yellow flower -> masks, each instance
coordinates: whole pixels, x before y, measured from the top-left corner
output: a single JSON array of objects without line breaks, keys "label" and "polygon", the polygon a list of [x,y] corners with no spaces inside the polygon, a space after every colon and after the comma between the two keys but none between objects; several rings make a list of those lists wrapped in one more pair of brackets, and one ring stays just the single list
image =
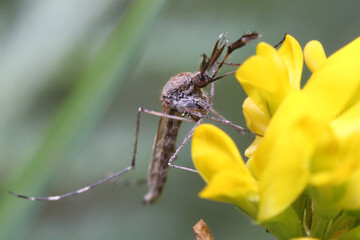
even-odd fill
[{"label": "yellow flower", "polygon": [[283,44],[278,51],[268,44],[263,42],[257,46],[256,55],[251,57],[243,63],[236,73],[236,77],[242,85],[245,91],[249,97],[259,109],[267,116],[271,117],[286,96],[292,91],[300,89],[300,83],[303,64],[303,56],[301,48],[297,41],[288,34]]},{"label": "yellow flower", "polygon": [[[301,48],[297,41],[291,35],[286,35],[284,42],[278,51],[268,44],[262,42],[257,47],[256,55],[251,57],[240,67],[236,73],[236,77],[242,85],[249,97],[243,102],[243,111],[247,126],[252,131],[262,135],[266,132],[271,118],[280,104],[290,93],[300,89],[300,84],[303,65],[303,56]],[[254,141],[245,152],[245,155],[250,158],[247,163],[256,177],[258,176],[258,166],[253,165],[252,156],[257,147],[260,142],[262,137],[256,136]]]},{"label": "yellow flower", "polygon": [[235,144],[229,136],[215,126],[208,124],[203,124],[197,128],[193,136],[192,147],[192,158],[196,167],[203,178],[208,184],[200,194],[201,197],[220,201],[233,203],[241,208],[251,216],[256,218],[258,201],[258,184],[246,167],[244,162]]},{"label": "yellow flower", "polygon": [[[305,61],[312,74],[305,87],[300,89],[303,56],[299,44],[288,34],[282,47],[277,51],[268,44],[260,43],[257,48],[257,54],[244,62],[235,75],[249,96],[244,103],[244,115],[249,129],[264,136],[256,138],[245,154],[249,157],[247,165],[244,164],[234,144],[226,134],[209,124],[200,126],[195,132],[193,139],[192,152],[194,164],[207,183],[206,188],[199,194],[203,197],[215,200],[230,202],[236,205],[262,224],[287,212],[288,217],[293,203],[304,193],[312,200],[315,216],[320,221],[313,221],[313,230],[310,229],[310,236],[320,238],[319,232],[332,236],[342,235],[355,226],[356,220],[346,220],[346,228],[335,221],[328,220],[345,210],[352,211],[357,217],[360,209],[360,37],[327,58],[320,43],[316,41],[309,42],[304,49]],[[328,219],[325,225],[320,219]],[[293,237],[305,236],[303,233]]]},{"label": "yellow flower", "polygon": [[[277,110],[269,125],[268,130],[253,156],[254,165],[261,166],[259,173],[260,202],[258,219],[265,219],[273,217],[290,206],[309,184],[317,187],[310,189],[314,200],[326,199],[329,204],[347,209],[360,207],[359,201],[360,195],[356,196],[348,190],[357,187],[353,186],[358,178],[359,167],[356,160],[359,156],[359,152],[360,114],[359,108],[360,100],[360,63],[357,59],[360,54],[360,37],[325,60],[319,60],[319,48],[323,51],[321,45],[314,49],[314,58],[312,58],[311,51],[307,52],[306,63],[313,69],[313,73],[303,90],[290,94]],[[345,206],[354,197],[353,204]],[[335,188],[339,191],[328,191]],[[351,140],[355,144],[350,144]]]},{"label": "yellow flower", "polygon": [[[277,51],[271,46],[265,43],[260,43],[257,49],[257,55],[250,58],[239,69],[236,74],[249,96],[244,103],[243,109],[247,124],[250,130],[260,134],[265,134],[272,116],[285,97],[290,93],[300,89],[300,82],[303,64],[303,58],[301,47],[293,37],[287,35],[282,47]],[[192,145],[192,156],[194,163],[200,174],[208,184],[206,188],[200,193],[201,197],[234,203],[245,211],[253,213],[256,218],[258,204],[258,181],[256,180],[258,169],[257,165],[249,170],[245,165],[235,145],[232,141],[225,133],[211,125],[206,124],[199,127],[194,133]],[[256,137],[255,141],[247,150],[246,154],[249,158],[255,150],[262,137]],[[251,204],[251,210],[238,204],[240,198],[245,202],[251,200],[256,206],[256,212]],[[229,190],[238,186],[238,190]],[[237,191],[244,191],[241,194]],[[228,178],[232,178],[230,182]]]}]

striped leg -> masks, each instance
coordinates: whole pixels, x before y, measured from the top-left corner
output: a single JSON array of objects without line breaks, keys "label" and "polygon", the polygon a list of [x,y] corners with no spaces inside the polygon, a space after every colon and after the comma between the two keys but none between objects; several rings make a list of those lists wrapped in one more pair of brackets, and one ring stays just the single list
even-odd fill
[{"label": "striped leg", "polygon": [[189,139],[190,139],[194,132],[196,128],[200,125],[203,120],[203,118],[202,118],[200,119],[199,119],[189,132],[187,134],[180,145],[177,148],[174,153],[169,160],[168,163],[169,166],[175,168],[184,170],[196,173],[198,173],[198,171],[190,168],[185,167],[172,164],[179,152],[183,147]]},{"label": "striped leg", "polygon": [[143,108],[139,108],[137,114],[136,136],[135,139],[133,155],[132,160],[130,165],[122,170],[117,172],[112,175],[98,181],[92,184],[74,191],[60,195],[55,196],[39,197],[26,196],[9,191],[9,193],[17,197],[33,201],[56,201],[68,197],[80,194],[94,188],[99,185],[100,185],[117,177],[135,168],[136,153],[139,133],[140,125],[140,115],[142,112],[153,115],[172,119],[190,122],[194,122],[193,120],[186,118],[170,115],[158,112]]},{"label": "striped leg", "polygon": [[[56,201],[68,197],[72,196],[77,195],[90,190],[101,184],[111,180],[135,168],[136,154],[139,133],[140,125],[140,115],[142,112],[153,115],[167,118],[189,122],[194,122],[193,120],[186,118],[170,115],[158,112],[143,108],[138,109],[137,117],[136,134],[134,146],[133,157],[130,165],[122,170],[117,172],[112,175],[98,181],[92,184],[85,187],[79,189],[75,191],[56,196],[38,197],[27,196],[19,194],[9,191],[9,193],[17,197],[33,201]],[[193,169],[185,167],[172,164],[179,152],[190,138],[193,134],[196,128],[200,125],[204,118],[206,118],[222,123],[231,127],[243,134],[245,132],[260,136],[262,136],[258,134],[254,133],[249,130],[239,126],[225,119],[219,114],[215,110],[211,109],[211,112],[218,116],[219,118],[212,117],[207,115],[203,115],[196,123],[183,140],[169,160],[168,165],[172,167],[188,171],[197,173],[197,171]]]}]

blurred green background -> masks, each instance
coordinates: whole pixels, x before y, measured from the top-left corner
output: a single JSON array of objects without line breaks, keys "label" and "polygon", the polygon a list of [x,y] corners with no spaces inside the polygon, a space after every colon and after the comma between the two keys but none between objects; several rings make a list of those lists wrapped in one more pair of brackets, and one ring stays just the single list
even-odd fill
[{"label": "blurred green background", "polygon": [[[227,31],[233,41],[247,31],[258,31],[263,35],[262,40],[272,44],[279,42],[285,33],[290,33],[304,46],[309,40],[316,39],[322,42],[328,55],[358,36],[360,1],[317,0],[289,1],[184,0],[180,1],[150,0],[129,1],[116,0],[13,0],[0,2],[0,235],[0,239],[193,239],[192,227],[201,217],[206,221],[216,239],[273,239],[265,230],[257,226],[230,205],[198,199],[197,194],[204,185],[200,177],[192,173],[171,169],[166,187],[161,199],[152,206],[142,206],[141,200],[146,191],[146,186],[122,186],[122,180],[133,181],[145,178],[158,121],[157,117],[144,115],[141,124],[136,170],[124,175],[114,182],[105,184],[89,192],[57,202],[33,202],[15,198],[6,192],[10,190],[27,195],[43,196],[61,194],[85,186],[127,166],[131,160],[138,106],[160,111],[159,95],[162,87],[170,77],[180,72],[197,70],[203,53],[209,54],[219,34]],[[240,125],[244,125],[241,109],[244,93],[234,77],[229,77],[216,83],[215,108],[227,118]],[[254,53],[256,43],[251,43],[233,55],[230,62],[240,62]],[[236,141],[242,153],[251,140],[250,136],[241,136],[227,128],[223,127]],[[186,166],[192,166],[188,144],[178,158],[177,163]],[[192,125],[184,122],[179,138],[183,137]],[[305,70],[305,79],[310,74]]]}]

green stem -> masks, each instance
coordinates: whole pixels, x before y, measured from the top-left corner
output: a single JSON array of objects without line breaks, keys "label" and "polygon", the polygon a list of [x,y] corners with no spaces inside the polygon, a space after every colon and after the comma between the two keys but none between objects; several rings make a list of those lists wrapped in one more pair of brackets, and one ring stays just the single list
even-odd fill
[{"label": "green stem", "polygon": [[324,218],[318,214],[317,215],[317,211],[314,211],[310,233],[310,237],[318,238],[324,240],[326,240],[322,237],[324,236],[331,221],[331,219]]},{"label": "green stem", "polygon": [[279,215],[265,222],[263,222],[259,223],[263,226],[270,232],[280,240],[287,240],[292,238],[301,237],[305,235],[304,230],[302,226],[302,221],[299,219],[297,214],[292,207],[290,207],[287,209]]},{"label": "green stem", "polygon": [[356,219],[355,218],[350,216],[344,212],[342,212],[333,222],[331,225],[332,226],[328,228],[326,233],[324,236],[325,239],[339,239],[340,237],[341,236],[350,230],[353,226]]}]

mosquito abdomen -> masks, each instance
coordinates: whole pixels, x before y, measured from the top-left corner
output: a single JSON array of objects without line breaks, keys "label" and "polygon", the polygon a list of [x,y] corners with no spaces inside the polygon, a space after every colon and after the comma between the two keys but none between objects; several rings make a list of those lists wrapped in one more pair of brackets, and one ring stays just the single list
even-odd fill
[{"label": "mosquito abdomen", "polygon": [[[153,202],[161,195],[167,176],[169,168],[168,164],[169,158],[173,155],[174,151],[174,147],[179,127],[182,121],[161,117],[159,121],[158,131],[154,141],[152,156],[148,171],[148,184],[149,188],[148,192],[143,199],[143,203],[148,204]],[[180,114],[177,110],[171,109],[168,105],[164,104],[162,106],[162,112],[171,115],[175,115],[180,116]]]}]

